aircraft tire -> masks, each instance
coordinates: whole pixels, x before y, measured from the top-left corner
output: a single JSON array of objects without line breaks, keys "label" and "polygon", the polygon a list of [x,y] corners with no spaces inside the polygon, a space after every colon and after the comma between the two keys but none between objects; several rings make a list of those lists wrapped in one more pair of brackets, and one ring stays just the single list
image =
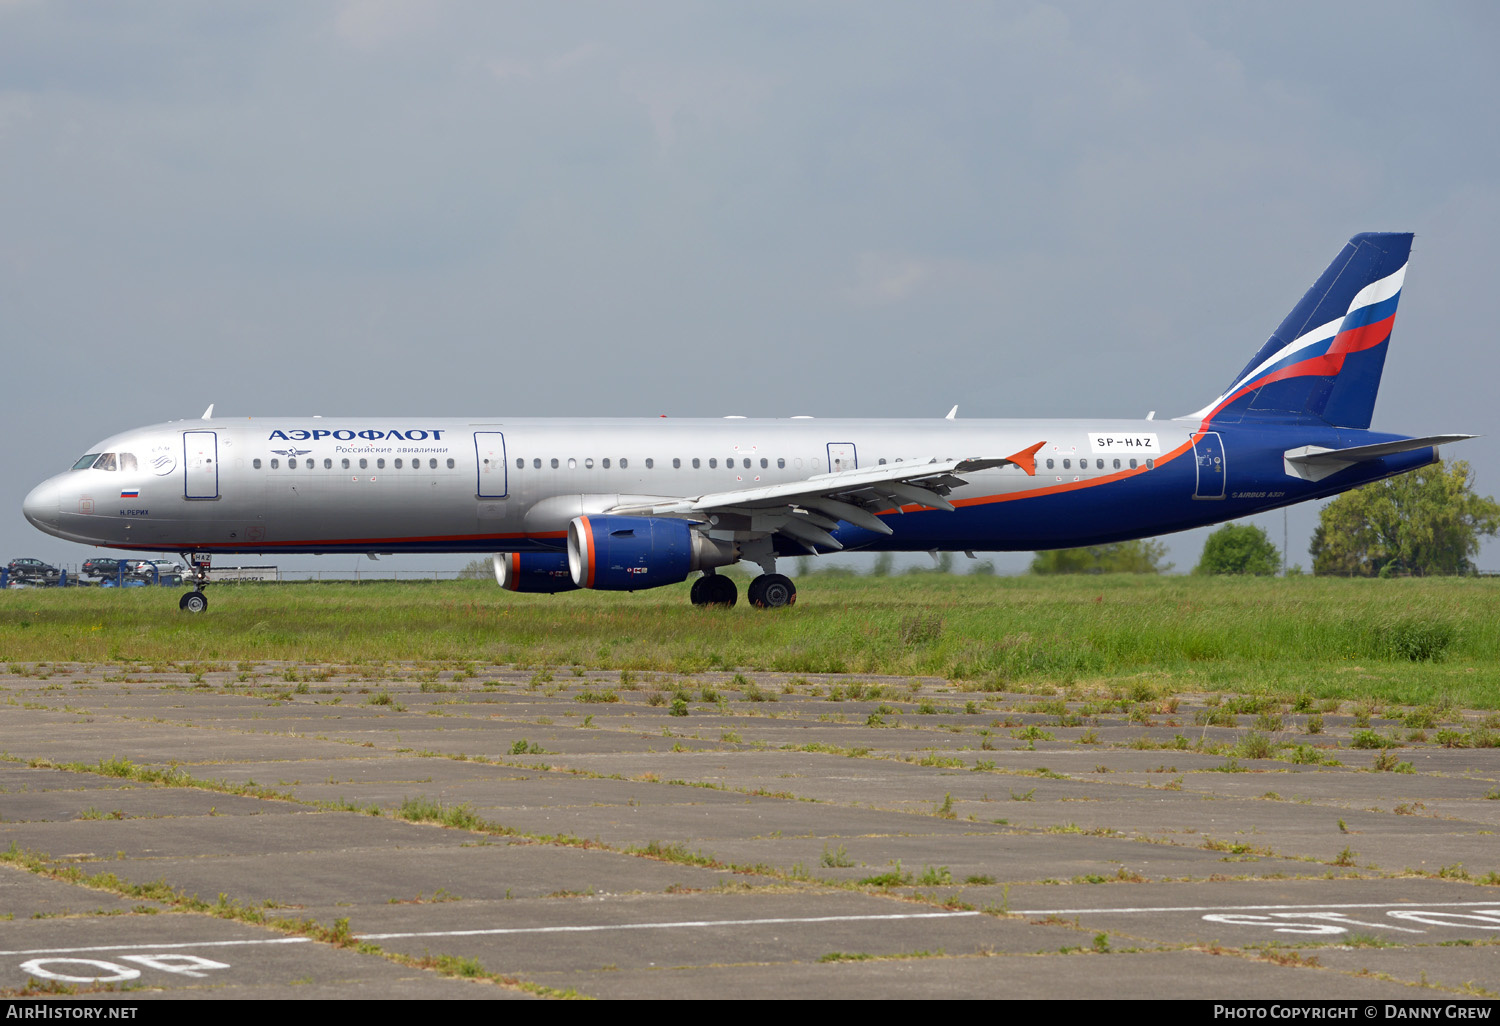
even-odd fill
[{"label": "aircraft tire", "polygon": [[694,605],[722,605],[728,607],[734,606],[738,597],[737,588],[733,580],[727,577],[715,574],[706,574],[693,583],[690,593],[690,599]]},{"label": "aircraft tire", "polygon": [[192,613],[201,613],[206,611],[208,603],[206,596],[203,592],[195,590],[184,594],[179,601],[180,610]]},{"label": "aircraft tire", "polygon": [[748,590],[748,598],[752,605],[761,609],[781,608],[795,604],[796,598],[796,588],[790,579],[780,574],[765,574],[753,579]]}]

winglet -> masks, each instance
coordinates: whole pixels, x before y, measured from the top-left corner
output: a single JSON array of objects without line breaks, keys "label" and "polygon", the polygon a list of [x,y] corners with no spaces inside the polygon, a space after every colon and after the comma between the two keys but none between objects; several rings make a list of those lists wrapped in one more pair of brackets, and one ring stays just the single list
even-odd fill
[{"label": "winglet", "polygon": [[1046,444],[1045,440],[1039,442],[1008,457],[1008,461],[1023,470],[1029,476],[1036,476],[1036,453]]}]

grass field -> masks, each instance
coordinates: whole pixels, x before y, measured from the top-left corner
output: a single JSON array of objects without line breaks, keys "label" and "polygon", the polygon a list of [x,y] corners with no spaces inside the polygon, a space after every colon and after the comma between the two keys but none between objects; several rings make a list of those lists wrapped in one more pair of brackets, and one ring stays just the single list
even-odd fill
[{"label": "grass field", "polygon": [[803,579],[797,607],[773,612],[693,608],[682,585],[633,595],[584,592],[547,596],[503,594],[490,582],[244,584],[212,588],[212,610],[196,617],[178,612],[175,589],[10,590],[0,594],[0,662],[14,664],[72,662],[184,667],[264,661],[297,661],[371,668],[395,662],[553,669],[568,667],[695,672],[711,669],[938,676],[978,690],[1101,690],[1146,686],[1160,692],[1224,691],[1500,708],[1500,583],[1483,579],[1340,580],[1305,577],[1262,579],[1120,576],[1070,578],[949,576],[929,573],[880,578],[818,574]]}]

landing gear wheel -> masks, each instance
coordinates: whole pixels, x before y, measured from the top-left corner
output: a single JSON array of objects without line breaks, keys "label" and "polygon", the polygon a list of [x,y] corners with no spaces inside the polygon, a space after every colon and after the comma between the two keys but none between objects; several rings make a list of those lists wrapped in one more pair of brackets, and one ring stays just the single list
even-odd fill
[{"label": "landing gear wheel", "polygon": [[779,608],[793,605],[796,600],[796,588],[790,579],[780,574],[763,574],[752,581],[748,589],[748,599],[753,606],[762,609]]},{"label": "landing gear wheel", "polygon": [[728,607],[734,606],[737,600],[737,587],[732,579],[715,574],[709,574],[701,577],[693,583],[690,593],[690,600],[695,605],[722,605]]},{"label": "landing gear wheel", "polygon": [[193,591],[184,594],[179,601],[179,609],[186,612],[195,613],[203,613],[208,607],[206,596],[202,591]]}]

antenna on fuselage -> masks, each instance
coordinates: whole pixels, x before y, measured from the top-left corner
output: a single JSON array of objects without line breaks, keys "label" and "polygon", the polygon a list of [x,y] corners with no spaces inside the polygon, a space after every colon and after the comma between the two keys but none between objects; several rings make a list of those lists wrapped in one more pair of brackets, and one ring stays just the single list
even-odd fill
[{"label": "antenna on fuselage", "polygon": [[959,406],[955,404],[950,410],[944,419],[954,420]]},{"label": "antenna on fuselage", "polygon": [[206,409],[200,419],[205,420],[210,420],[212,416],[215,404],[211,403]]}]

